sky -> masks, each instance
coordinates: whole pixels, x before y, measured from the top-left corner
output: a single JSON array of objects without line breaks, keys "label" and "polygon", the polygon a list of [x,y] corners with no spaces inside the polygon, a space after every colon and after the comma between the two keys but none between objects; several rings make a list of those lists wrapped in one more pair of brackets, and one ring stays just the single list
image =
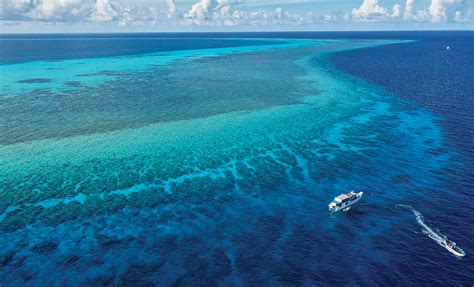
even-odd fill
[{"label": "sky", "polygon": [[474,30],[474,0],[291,0],[270,1],[266,0],[0,0],[0,33],[107,32],[162,32],[193,31],[318,31],[361,30]]}]

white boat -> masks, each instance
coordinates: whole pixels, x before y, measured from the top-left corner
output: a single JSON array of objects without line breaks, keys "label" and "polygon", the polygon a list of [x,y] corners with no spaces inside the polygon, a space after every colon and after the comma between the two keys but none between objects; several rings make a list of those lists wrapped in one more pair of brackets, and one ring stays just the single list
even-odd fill
[{"label": "white boat", "polygon": [[328,207],[331,212],[337,212],[341,210],[345,211],[345,212],[349,210],[351,206],[358,202],[361,198],[363,194],[363,192],[359,192],[351,191],[351,192],[344,194],[342,194],[334,198],[334,200],[330,203]]},{"label": "white boat", "polygon": [[443,242],[442,243],[443,247],[444,247],[450,252],[455,255],[459,257],[463,257],[465,256],[465,252],[459,247],[455,244],[457,243],[447,240]]}]

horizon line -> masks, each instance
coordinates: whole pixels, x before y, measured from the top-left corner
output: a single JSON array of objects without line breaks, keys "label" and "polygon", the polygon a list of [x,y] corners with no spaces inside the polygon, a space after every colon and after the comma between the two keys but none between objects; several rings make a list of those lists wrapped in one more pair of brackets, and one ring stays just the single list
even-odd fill
[{"label": "horizon line", "polygon": [[474,32],[474,29],[408,29],[403,29],[401,30],[316,30],[312,31],[308,30],[286,30],[264,31],[190,31],[129,31],[93,32],[0,32],[0,36],[5,35],[16,35],[20,34],[25,35],[35,35],[39,34],[46,35],[66,35],[97,34],[97,35],[104,34],[232,34],[243,33],[252,34],[275,33],[372,33],[395,32]]}]

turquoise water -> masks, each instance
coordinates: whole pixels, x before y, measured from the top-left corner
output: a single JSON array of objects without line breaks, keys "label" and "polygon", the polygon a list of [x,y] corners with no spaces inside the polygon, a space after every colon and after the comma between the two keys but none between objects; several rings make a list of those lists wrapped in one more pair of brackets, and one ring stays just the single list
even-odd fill
[{"label": "turquoise water", "polygon": [[[0,110],[0,167],[0,217],[2,253],[0,275],[6,285],[128,285],[132,284],[179,285],[309,285],[313,284],[358,285],[414,283],[459,285],[469,281],[468,268],[446,251],[443,258],[463,267],[454,270],[432,260],[431,254],[444,252],[435,244],[416,243],[422,236],[414,235],[404,213],[395,208],[395,204],[432,203],[446,200],[447,191],[434,188],[442,180],[439,175],[444,169],[454,169],[464,164],[455,158],[456,151],[444,149],[447,140],[432,113],[366,82],[336,70],[328,60],[335,52],[405,42],[382,40],[270,40],[268,45],[231,47],[85,59],[67,59],[53,62],[41,61],[2,65],[2,90]],[[365,191],[365,196],[359,205],[346,214],[328,214],[327,205],[332,198],[351,187]],[[406,272],[410,266],[430,265],[430,272],[445,272],[436,279]],[[457,243],[470,241],[462,234],[456,234]]]}]

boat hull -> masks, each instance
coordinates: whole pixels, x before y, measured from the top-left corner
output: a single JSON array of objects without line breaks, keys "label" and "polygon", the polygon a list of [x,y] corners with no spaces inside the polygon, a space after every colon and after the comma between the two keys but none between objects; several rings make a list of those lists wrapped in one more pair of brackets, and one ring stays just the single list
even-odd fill
[{"label": "boat hull", "polygon": [[459,251],[453,248],[448,245],[444,245],[445,248],[451,253],[459,257],[464,257],[465,255],[466,254],[462,251]]}]

